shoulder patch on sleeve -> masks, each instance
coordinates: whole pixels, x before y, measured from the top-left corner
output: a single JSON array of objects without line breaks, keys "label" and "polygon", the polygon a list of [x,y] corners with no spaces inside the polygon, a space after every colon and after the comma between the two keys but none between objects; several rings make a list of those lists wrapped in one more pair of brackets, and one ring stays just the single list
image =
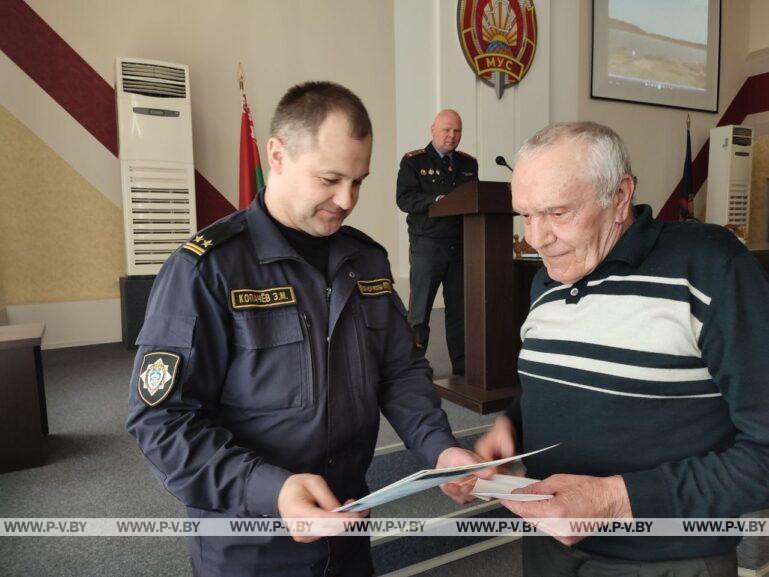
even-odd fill
[{"label": "shoulder patch on sleeve", "polygon": [[427,153],[427,150],[423,148],[424,149],[418,149],[410,151],[405,154],[405,157],[410,158],[421,155]]},{"label": "shoulder patch on sleeve", "polygon": [[384,252],[385,256],[387,256],[387,250],[380,244],[374,240],[369,236],[357,229],[346,225],[340,228],[340,232],[347,235],[374,246]]},{"label": "shoulder patch on sleeve", "polygon": [[192,257],[196,261],[198,261],[209,252],[221,245],[241,232],[246,228],[245,222],[238,220],[232,220],[229,219],[217,222],[197,233],[181,246],[182,253]]},{"label": "shoulder patch on sleeve", "polygon": [[475,160],[477,159],[473,156],[465,152],[459,150],[455,150],[456,153],[470,159]]},{"label": "shoulder patch on sleeve", "polygon": [[154,351],[144,355],[137,383],[138,394],[145,404],[151,407],[156,406],[170,395],[179,372],[180,356],[174,353],[163,351]]}]

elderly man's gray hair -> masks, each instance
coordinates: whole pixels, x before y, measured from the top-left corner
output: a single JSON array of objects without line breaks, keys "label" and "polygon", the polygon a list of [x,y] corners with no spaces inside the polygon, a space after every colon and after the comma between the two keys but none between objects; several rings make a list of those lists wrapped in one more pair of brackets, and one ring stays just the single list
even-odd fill
[{"label": "elderly man's gray hair", "polygon": [[632,171],[629,155],[622,139],[611,128],[592,122],[578,122],[558,123],[547,126],[528,139],[519,150],[516,156],[516,164],[522,160],[532,156],[564,139],[585,143],[588,147],[588,157],[584,175],[593,185],[596,191],[599,205],[603,208],[608,207],[625,174],[629,175],[636,181]]}]

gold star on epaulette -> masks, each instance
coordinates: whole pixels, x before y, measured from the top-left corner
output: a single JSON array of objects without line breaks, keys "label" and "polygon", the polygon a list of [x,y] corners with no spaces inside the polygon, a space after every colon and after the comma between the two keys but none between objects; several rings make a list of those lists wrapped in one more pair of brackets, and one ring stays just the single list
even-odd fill
[{"label": "gold star on epaulette", "polygon": [[181,248],[181,253],[188,257],[192,257],[197,262],[206,255],[216,250],[231,239],[247,229],[245,219],[239,218],[237,219],[222,219],[222,221],[214,224],[201,231],[197,232],[184,243]]},{"label": "gold star on epaulette", "polygon": [[213,241],[207,239],[201,234],[199,234],[194,237],[192,241],[185,242],[184,248],[185,248],[198,256],[202,256],[205,252],[213,243]]}]

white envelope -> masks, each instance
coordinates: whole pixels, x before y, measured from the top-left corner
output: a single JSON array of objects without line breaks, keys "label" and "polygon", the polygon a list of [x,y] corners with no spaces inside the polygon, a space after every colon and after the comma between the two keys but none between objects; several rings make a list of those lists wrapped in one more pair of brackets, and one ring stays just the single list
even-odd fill
[{"label": "white envelope", "polygon": [[478,479],[471,494],[479,498],[521,501],[537,501],[550,499],[553,495],[523,494],[511,494],[512,491],[522,488],[537,482],[539,480],[516,476],[495,474],[490,480]]},{"label": "white envelope", "polygon": [[516,461],[557,446],[557,444],[542,449],[511,457],[488,462],[450,468],[423,470],[408,476],[366,496],[358,500],[335,509],[334,512],[357,511],[368,509],[402,498],[468,475],[474,472]]}]

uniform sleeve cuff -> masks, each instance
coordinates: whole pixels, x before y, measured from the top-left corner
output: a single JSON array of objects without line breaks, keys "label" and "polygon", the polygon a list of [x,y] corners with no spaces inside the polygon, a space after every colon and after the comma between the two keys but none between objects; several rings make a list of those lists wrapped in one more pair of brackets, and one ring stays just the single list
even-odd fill
[{"label": "uniform sleeve cuff", "polygon": [[278,496],[285,480],[293,474],[285,469],[264,463],[255,467],[251,472],[246,489],[246,509],[249,515],[271,517],[280,517],[278,509]]},{"label": "uniform sleeve cuff", "polygon": [[428,468],[434,468],[440,455],[445,449],[453,447],[460,447],[459,443],[452,435],[439,431],[433,433],[427,438],[422,446],[418,449],[417,453],[424,461]]},{"label": "uniform sleeve cuff", "polygon": [[625,483],[631,507],[633,518],[662,518],[674,516],[674,507],[668,486],[662,471],[658,469],[625,473],[621,475]]}]

